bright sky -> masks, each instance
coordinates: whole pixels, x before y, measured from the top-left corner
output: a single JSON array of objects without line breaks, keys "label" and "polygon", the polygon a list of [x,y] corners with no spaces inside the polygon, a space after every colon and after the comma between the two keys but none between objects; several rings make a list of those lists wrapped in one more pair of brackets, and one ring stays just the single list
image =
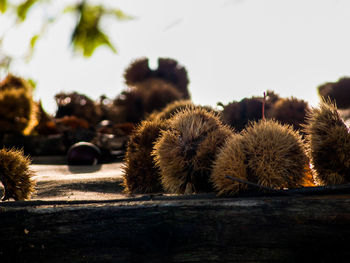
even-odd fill
[{"label": "bright sky", "polygon": [[[98,48],[95,54],[89,59],[73,56],[69,46],[70,32],[73,26],[73,17],[68,15],[64,16],[50,28],[45,37],[38,42],[33,58],[29,63],[15,62],[12,68],[14,73],[32,78],[38,82],[35,99],[41,98],[45,109],[52,113],[56,110],[53,96],[60,91],[77,91],[95,99],[104,94],[112,98],[125,88],[122,75],[124,70],[132,59],[145,56],[154,61],[159,57],[172,57],[187,68],[190,80],[189,88],[195,103],[215,106],[217,102],[226,103],[255,95],[262,95],[265,90],[270,89],[284,97],[292,96],[306,100],[315,107],[319,100],[317,94],[316,87],[324,82],[335,81],[340,77],[350,75],[350,1],[346,0],[180,0],[173,1],[155,0],[107,0],[102,2],[115,6],[137,18],[126,22],[104,21],[105,28],[110,34],[118,50],[118,54],[114,54],[105,47]],[[6,51],[12,54],[24,54],[29,39],[43,14],[33,10],[29,15],[31,19],[25,29],[9,30],[5,43]],[[6,23],[0,17],[0,31],[6,29]]]}]

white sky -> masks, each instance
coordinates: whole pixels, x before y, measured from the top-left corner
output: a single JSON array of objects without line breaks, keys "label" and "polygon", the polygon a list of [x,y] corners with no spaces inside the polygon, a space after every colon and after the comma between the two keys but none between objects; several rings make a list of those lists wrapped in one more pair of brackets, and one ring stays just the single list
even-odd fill
[{"label": "white sky", "polygon": [[[176,59],[187,68],[190,80],[189,88],[195,103],[215,106],[218,101],[226,103],[255,95],[262,95],[265,90],[270,89],[284,97],[291,96],[304,99],[314,106],[319,102],[316,86],[328,81],[336,81],[339,77],[350,75],[350,1],[346,0],[180,0],[174,1],[156,0],[107,0],[102,2],[116,6],[137,18],[126,22],[104,21],[105,29],[110,33],[119,53],[114,55],[108,48],[100,47],[91,58],[86,59],[72,55],[69,45],[69,40],[74,18],[67,14],[50,28],[45,37],[38,42],[33,58],[29,63],[23,63],[18,60],[12,67],[14,73],[32,78],[38,82],[35,99],[41,98],[45,109],[52,113],[55,111],[54,95],[60,91],[77,91],[95,99],[104,94],[112,98],[125,88],[122,76],[124,70],[132,59],[145,56],[154,61],[159,57],[170,57]],[[38,30],[41,16],[53,12],[52,6],[48,12],[33,11],[27,24],[9,32],[4,44],[7,52],[17,56],[25,52],[30,36]],[[6,19],[0,16],[0,33],[7,28]]]}]

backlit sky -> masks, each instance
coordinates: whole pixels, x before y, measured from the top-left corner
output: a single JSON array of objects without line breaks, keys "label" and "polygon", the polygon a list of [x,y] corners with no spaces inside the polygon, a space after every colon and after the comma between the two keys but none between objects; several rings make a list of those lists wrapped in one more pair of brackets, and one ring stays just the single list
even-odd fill
[{"label": "backlit sky", "polygon": [[[119,52],[115,55],[105,47],[100,47],[91,58],[87,59],[72,55],[69,39],[74,20],[73,16],[65,15],[55,23],[38,43],[32,60],[26,64],[17,59],[12,66],[13,73],[35,79],[38,84],[35,94],[36,99],[42,99],[44,108],[52,114],[55,110],[54,95],[60,91],[77,91],[95,99],[104,94],[112,98],[125,88],[122,75],[124,70],[132,59],[144,56],[149,57],[153,63],[159,57],[172,57],[186,67],[190,80],[189,88],[195,103],[215,106],[217,102],[226,103],[255,95],[262,95],[264,91],[270,89],[284,97],[291,96],[303,99],[315,107],[319,100],[317,94],[316,87],[324,82],[335,81],[340,77],[350,75],[350,1],[346,0],[181,0],[174,1],[163,0],[108,0],[100,2],[112,5],[135,17],[132,21],[120,22],[104,21],[104,28],[110,35]],[[0,32],[7,29],[8,33],[4,43],[7,52],[17,57],[25,52],[28,39],[39,26],[40,17],[54,11],[52,7],[49,11],[34,10],[29,15],[28,23],[15,29],[8,29],[4,16],[0,18]]]}]

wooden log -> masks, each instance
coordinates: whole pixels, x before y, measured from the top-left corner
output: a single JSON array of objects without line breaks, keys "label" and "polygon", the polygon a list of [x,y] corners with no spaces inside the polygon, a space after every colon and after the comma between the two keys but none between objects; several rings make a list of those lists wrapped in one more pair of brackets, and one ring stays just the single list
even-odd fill
[{"label": "wooden log", "polygon": [[348,247],[350,240],[350,195],[257,197],[251,198],[217,198],[209,195],[194,195],[196,196],[174,197],[150,196],[120,200],[72,202],[45,201],[17,202],[5,202],[0,204],[0,262],[306,262],[348,262],[350,251]]}]

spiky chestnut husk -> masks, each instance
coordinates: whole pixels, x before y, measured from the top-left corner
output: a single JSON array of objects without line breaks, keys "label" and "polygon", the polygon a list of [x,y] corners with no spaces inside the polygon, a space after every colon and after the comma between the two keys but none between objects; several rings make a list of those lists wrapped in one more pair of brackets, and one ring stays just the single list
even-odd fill
[{"label": "spiky chestnut husk", "polygon": [[149,63],[148,58],[141,58],[134,60],[127,68],[124,73],[124,77],[126,85],[131,85],[131,86],[139,82],[141,82],[147,79],[152,76],[152,71],[149,67]]},{"label": "spiky chestnut husk", "polygon": [[125,192],[130,194],[149,193],[162,192],[163,190],[160,180],[160,170],[155,165],[154,157],[151,154],[155,141],[159,137],[161,130],[165,130],[167,126],[166,122],[161,120],[155,120],[153,121],[144,121],[135,128],[129,139],[125,159],[125,163],[123,167],[123,184],[125,188]]},{"label": "spiky chestnut husk", "polygon": [[135,84],[135,86],[124,91],[117,98],[114,102],[114,106],[119,110],[120,115],[120,119],[123,119],[123,122],[130,122],[137,123],[144,119],[146,116],[154,111],[159,110],[163,108],[168,104],[174,101],[181,99],[181,95],[179,91],[171,84],[159,79],[152,78],[140,83]]},{"label": "spiky chestnut husk", "polygon": [[76,92],[68,93],[61,92],[55,95],[56,104],[58,108],[55,117],[60,118],[67,116],[75,116],[85,120],[92,126],[96,125],[100,119],[100,115],[99,108],[95,105],[94,101],[85,95]]},{"label": "spiky chestnut husk", "polygon": [[181,66],[176,60],[169,58],[159,58],[158,61],[158,68],[156,72],[156,76],[164,79],[169,82],[174,84],[178,89],[181,93],[183,99],[190,99],[190,95],[188,89],[189,80],[187,74],[185,67]]},{"label": "spiky chestnut husk", "polygon": [[178,100],[171,103],[167,104],[167,106],[160,111],[155,111],[146,118],[149,120],[157,119],[162,120],[167,120],[173,117],[177,113],[186,109],[190,110],[199,109],[201,108],[207,110],[208,112],[212,112],[218,115],[219,117],[220,113],[209,106],[205,106],[197,105],[193,104],[190,100]]},{"label": "spiky chestnut husk", "polygon": [[25,135],[29,135],[37,124],[37,113],[38,107],[34,102],[32,96],[33,87],[29,82],[24,79],[11,74],[8,74],[5,79],[1,81],[0,86],[0,117],[2,125],[0,125],[0,130],[3,132],[8,132],[21,133]]},{"label": "spiky chestnut husk", "polygon": [[281,97],[272,90],[267,90],[266,92],[266,96],[265,98],[268,105],[272,105],[276,103],[280,98]]},{"label": "spiky chestnut husk", "polygon": [[329,101],[322,100],[318,108],[314,108],[308,115],[305,131],[307,135],[309,154],[313,165],[313,169],[317,172],[317,177],[321,183],[326,185],[346,183],[350,182],[350,137],[349,130],[340,117],[334,104]]},{"label": "spiky chestnut husk", "polygon": [[58,134],[59,132],[54,121],[53,117],[46,113],[42,106],[42,104],[41,99],[37,104],[37,110],[38,108],[36,119],[37,117],[38,123],[34,129],[35,132],[40,135],[46,135]]},{"label": "spiky chestnut husk", "polygon": [[3,201],[8,200],[12,198],[17,201],[18,200],[22,200],[29,199],[34,190],[35,183],[31,178],[35,173],[29,168],[30,162],[29,158],[24,155],[22,150],[10,149],[4,148],[0,150],[0,180],[4,187],[4,192]]},{"label": "spiky chestnut husk", "polygon": [[147,118],[147,120],[156,120],[154,119],[163,120],[167,120],[169,119],[175,114],[182,110],[189,108],[193,108],[195,107],[191,100],[178,100],[165,105],[167,106],[159,111],[153,111]]},{"label": "spiky chestnut husk", "polygon": [[28,127],[32,127],[32,123],[36,122],[35,117],[34,110],[35,112],[35,106],[30,92],[22,88],[7,88],[7,89],[0,91],[0,132],[6,133],[10,132],[19,134],[23,133]]},{"label": "spiky chestnut husk", "polygon": [[246,160],[248,180],[252,182],[257,183],[263,186],[274,188],[293,188],[302,186],[309,162],[306,151],[306,148],[300,134],[287,125],[282,125],[272,120],[262,121],[253,123],[242,132],[242,144]]},{"label": "spiky chestnut husk", "polygon": [[186,70],[183,66],[179,65],[177,61],[173,59],[167,58],[158,58],[158,68],[152,71],[149,67],[149,62],[147,58],[141,58],[132,62],[126,70],[124,74],[125,82],[128,86],[134,86],[139,84],[149,79],[157,79],[173,85],[180,93],[181,99],[189,99],[190,95],[188,89],[188,85],[189,81]]},{"label": "spiky chestnut husk", "polygon": [[308,103],[303,100],[300,100],[293,97],[289,98],[282,98],[277,101],[270,110],[268,116],[278,121],[282,124],[286,124],[291,125],[296,130],[301,131],[303,126],[306,121],[306,114],[309,109]]},{"label": "spiky chestnut husk", "polygon": [[145,112],[144,99],[143,92],[136,88],[130,88],[125,90],[119,95],[117,97],[113,102],[113,109],[115,110],[115,114],[114,118],[119,122],[126,122],[137,123],[144,118]]},{"label": "spiky chestnut husk", "polygon": [[319,94],[321,98],[329,98],[334,101],[335,101],[338,108],[341,109],[346,109],[350,107],[350,78],[348,77],[342,77],[344,78],[340,78],[337,82],[329,82],[319,86],[317,89]]},{"label": "spiky chestnut husk", "polygon": [[157,165],[161,171],[161,178],[164,189],[172,193],[184,194],[213,191],[213,187],[209,179],[212,169],[212,165],[219,147],[223,144],[226,138],[232,134],[232,130],[222,124],[218,117],[215,114],[204,109],[188,109],[180,112],[175,115],[169,121],[169,129],[163,132],[155,144],[153,153]]},{"label": "spiky chestnut husk", "polygon": [[31,92],[32,92],[33,88],[29,82],[22,78],[14,75],[12,74],[8,74],[0,83],[0,91],[11,88],[20,89],[24,88],[26,91]]},{"label": "spiky chestnut husk", "polygon": [[181,99],[182,97],[181,93],[173,84],[165,82],[159,79],[150,79],[140,84],[144,89],[144,97],[145,113],[151,113],[156,110],[160,110],[170,103]]},{"label": "spiky chestnut husk", "polygon": [[247,189],[247,185],[238,182],[228,178],[225,176],[230,176],[238,179],[247,180],[248,177],[245,162],[245,156],[242,143],[242,135],[238,134],[234,134],[228,138],[217,154],[216,159],[213,166],[213,170],[211,176],[211,180],[218,195],[234,195],[238,193],[242,190]]},{"label": "spiky chestnut husk", "polygon": [[[235,129],[239,131],[243,130],[249,122],[257,121],[262,118],[262,106],[263,98],[259,97],[253,97],[251,98],[245,98],[238,102],[234,101],[224,106],[222,113],[223,122],[229,125]],[[268,99],[265,104],[265,111],[267,111],[271,108],[272,104]],[[272,95],[276,96],[275,94]]]}]

